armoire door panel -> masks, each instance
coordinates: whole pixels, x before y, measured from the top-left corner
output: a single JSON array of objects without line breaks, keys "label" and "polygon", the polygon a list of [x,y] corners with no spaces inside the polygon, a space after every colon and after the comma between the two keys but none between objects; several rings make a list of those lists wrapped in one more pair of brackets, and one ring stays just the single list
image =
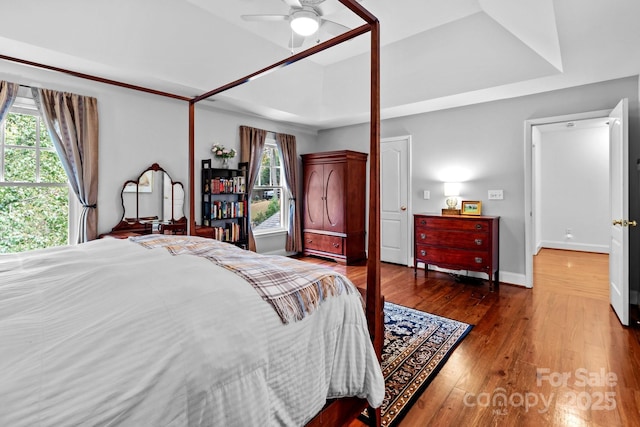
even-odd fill
[{"label": "armoire door panel", "polygon": [[307,207],[305,210],[304,224],[305,228],[320,229],[324,229],[324,222],[323,218],[325,214],[323,199],[324,199],[324,192],[323,165],[312,165],[305,170],[305,206]]},{"label": "armoire door panel", "polygon": [[344,196],[344,164],[332,164],[325,166],[325,173],[326,187],[325,202],[326,214],[324,230],[335,232],[344,232],[344,226],[345,207]]}]

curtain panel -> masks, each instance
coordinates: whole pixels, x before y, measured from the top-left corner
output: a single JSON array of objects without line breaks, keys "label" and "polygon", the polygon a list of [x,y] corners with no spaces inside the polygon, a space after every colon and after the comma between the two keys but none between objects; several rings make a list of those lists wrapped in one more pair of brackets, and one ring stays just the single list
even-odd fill
[{"label": "curtain panel", "polygon": [[284,173],[287,186],[289,190],[289,207],[288,230],[285,249],[289,252],[302,252],[301,222],[297,207],[298,179],[298,165],[296,145],[296,137],[291,135],[277,133],[276,140],[283,158]]},{"label": "curtain panel", "polygon": [[82,207],[79,220],[77,244],[97,238],[98,161],[98,140],[99,132],[97,98],[45,89],[32,88],[32,92],[37,105],[43,117],[55,147],[60,157],[71,187]]},{"label": "curtain panel", "polygon": [[5,117],[15,100],[17,96],[20,85],[16,83],[13,83],[5,81],[0,81],[0,122],[1,124]]},{"label": "curtain panel", "polygon": [[[240,135],[241,161],[249,164],[247,188],[249,201],[251,199],[255,182],[259,173],[267,132],[266,130],[259,129],[246,126],[240,126],[239,131]],[[248,238],[249,250],[256,252],[256,245],[251,225],[248,226]],[[248,218],[250,223],[251,214],[250,203],[249,204],[249,214]]]}]

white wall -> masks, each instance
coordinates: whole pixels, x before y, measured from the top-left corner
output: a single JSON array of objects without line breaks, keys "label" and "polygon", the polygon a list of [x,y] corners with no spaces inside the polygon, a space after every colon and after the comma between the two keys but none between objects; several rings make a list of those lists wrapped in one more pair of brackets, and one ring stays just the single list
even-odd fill
[{"label": "white wall", "polygon": [[[411,134],[413,143],[412,213],[439,212],[444,205],[442,190],[443,175],[449,170],[456,169],[463,184],[461,194],[462,200],[482,200],[484,214],[500,216],[500,261],[501,279],[510,283],[524,284],[525,264],[524,177],[524,120],[614,108],[621,98],[629,97],[630,111],[630,135],[629,158],[635,160],[640,157],[639,130],[638,77],[633,77],[516,98],[398,118],[383,120],[381,126],[382,138]],[[369,152],[369,128],[367,123],[353,126],[320,131],[317,146],[300,148],[300,151],[325,151],[330,149],[345,148]],[[639,216],[640,208],[637,202],[638,182],[630,182],[633,215]],[[504,190],[504,200],[487,200],[487,190],[500,189]],[[630,284],[638,284],[638,269],[637,264],[630,273]],[[629,245],[632,260],[640,256],[637,246]],[[431,199],[425,201],[422,197],[423,190],[431,190]],[[638,235],[630,238],[638,241]]]},{"label": "white wall", "polygon": [[540,247],[608,253],[610,237],[609,158],[609,127],[570,128],[542,133],[534,149],[539,155],[540,166],[537,177],[540,201],[535,217],[540,217],[540,240],[536,245]]}]

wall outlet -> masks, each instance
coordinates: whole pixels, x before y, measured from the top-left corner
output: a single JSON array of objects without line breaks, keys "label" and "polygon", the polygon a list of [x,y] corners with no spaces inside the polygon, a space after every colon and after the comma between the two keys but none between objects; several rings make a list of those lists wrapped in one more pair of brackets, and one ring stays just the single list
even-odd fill
[{"label": "wall outlet", "polygon": [[430,199],[430,191],[428,190],[424,190],[423,193],[423,199],[427,200]]},{"label": "wall outlet", "polygon": [[489,190],[488,193],[488,199],[491,200],[503,200],[503,190]]}]

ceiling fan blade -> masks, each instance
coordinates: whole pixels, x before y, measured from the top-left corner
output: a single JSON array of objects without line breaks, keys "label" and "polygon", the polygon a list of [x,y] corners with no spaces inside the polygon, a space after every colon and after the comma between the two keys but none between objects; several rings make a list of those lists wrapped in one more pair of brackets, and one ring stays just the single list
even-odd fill
[{"label": "ceiling fan blade", "polygon": [[322,19],[321,27],[320,28],[324,30],[328,33],[335,36],[343,33],[350,30],[350,28],[336,22],[325,19]]},{"label": "ceiling fan blade", "polygon": [[300,0],[283,0],[288,6],[292,7],[296,7],[301,8],[302,6]]},{"label": "ceiling fan blade", "polygon": [[277,15],[262,14],[258,15],[241,15],[241,18],[246,21],[285,21],[289,19],[289,15]]},{"label": "ceiling fan blade", "polygon": [[289,48],[296,48],[301,47],[305,40],[305,37],[298,34],[293,31],[291,31],[292,35],[289,40]]}]

